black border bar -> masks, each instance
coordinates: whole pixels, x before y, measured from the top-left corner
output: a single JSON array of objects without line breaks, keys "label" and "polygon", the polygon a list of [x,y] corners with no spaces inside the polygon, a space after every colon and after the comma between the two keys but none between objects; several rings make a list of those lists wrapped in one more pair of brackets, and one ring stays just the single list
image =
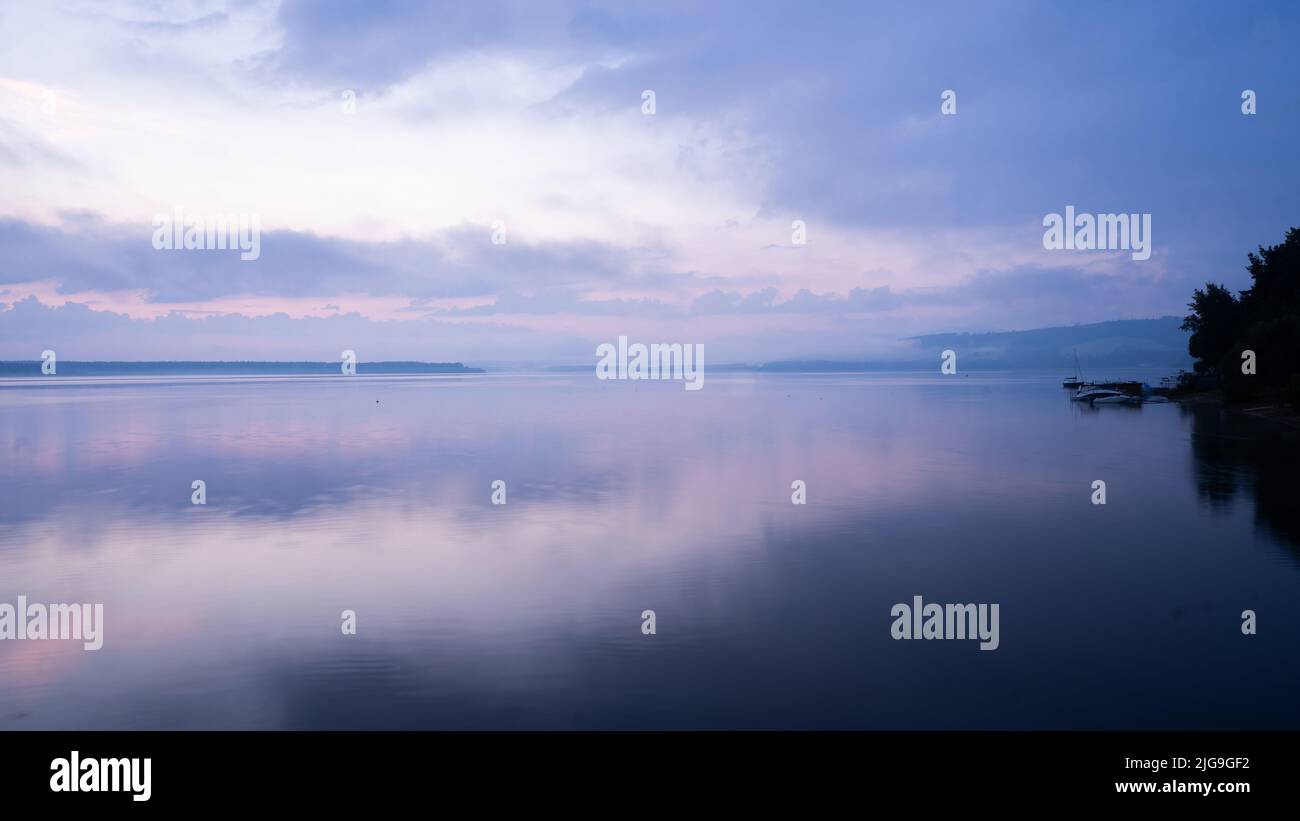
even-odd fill
[{"label": "black border bar", "polygon": [[[1300,752],[1300,732],[993,732],[971,731],[863,732],[528,732],[22,732],[0,733],[0,783],[6,808],[31,804],[52,808],[141,812],[165,808],[252,808],[289,804],[299,808],[411,806],[450,813],[463,800],[480,809],[517,802],[536,811],[588,804],[622,814],[623,809],[662,802],[668,809],[702,801],[761,808],[775,801],[820,805],[829,800],[884,810],[876,801],[999,807],[1058,808],[1085,805],[1234,809],[1258,800],[1290,803]],[[150,758],[150,800],[134,802],[130,793],[53,792],[51,763],[76,751],[80,758]],[[1155,784],[1153,794],[1122,793],[1119,784]],[[1185,787],[1190,783],[1211,783],[1216,792],[1204,796]],[[1153,770],[1135,762],[1164,762]]]}]

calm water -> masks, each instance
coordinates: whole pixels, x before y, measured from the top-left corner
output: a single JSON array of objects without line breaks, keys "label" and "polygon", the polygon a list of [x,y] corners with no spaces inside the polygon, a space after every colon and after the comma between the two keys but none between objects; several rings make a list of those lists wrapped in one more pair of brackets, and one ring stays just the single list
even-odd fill
[{"label": "calm water", "polygon": [[[87,653],[76,642],[0,641],[0,728],[1300,728],[1300,501],[1295,445],[1258,439],[1254,419],[1176,405],[1088,408],[1071,403],[1057,376],[710,376],[699,393],[671,384],[598,382],[583,375],[418,377],[9,381],[0,388],[0,601],[103,602],[105,648]],[[973,641],[892,641],[890,607],[916,595],[933,602],[999,602],[1001,648],[983,653]],[[358,636],[340,634],[342,610],[358,612]],[[1242,636],[1240,612],[1258,612],[1258,636]],[[192,480],[207,481],[207,506],[190,505]],[[807,482],[808,505],[790,504],[792,480]],[[1107,481],[1108,504],[1090,504],[1092,480]],[[657,611],[657,636],[640,633],[642,610]],[[494,479],[507,481],[507,505],[490,504]]]}]

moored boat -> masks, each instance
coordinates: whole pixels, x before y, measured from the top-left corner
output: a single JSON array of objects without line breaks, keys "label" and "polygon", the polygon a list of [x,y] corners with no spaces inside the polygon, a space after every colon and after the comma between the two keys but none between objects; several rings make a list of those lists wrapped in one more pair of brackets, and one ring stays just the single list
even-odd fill
[{"label": "moored boat", "polygon": [[1109,404],[1126,404],[1137,405],[1141,403],[1141,398],[1120,393],[1115,395],[1096,397],[1092,399],[1092,405]]},{"label": "moored boat", "polygon": [[1106,399],[1117,398],[1122,400],[1128,398],[1128,394],[1121,391],[1109,388],[1089,388],[1079,390],[1072,398],[1077,401],[1095,402],[1099,400]]}]

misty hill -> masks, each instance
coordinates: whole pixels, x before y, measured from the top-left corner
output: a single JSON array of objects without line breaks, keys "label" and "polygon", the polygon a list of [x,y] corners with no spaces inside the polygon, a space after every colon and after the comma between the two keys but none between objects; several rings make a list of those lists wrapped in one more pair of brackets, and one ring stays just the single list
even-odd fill
[{"label": "misty hill", "polygon": [[[982,370],[1051,369],[1073,374],[1076,350],[1082,371],[1105,368],[1190,368],[1192,361],[1188,353],[1188,334],[1180,329],[1182,318],[1169,316],[1156,319],[1118,320],[1091,324],[1006,332],[932,334],[906,338],[912,350],[872,358],[780,360],[763,363],[708,363],[706,370],[716,372],[824,373],[917,370],[936,369],[942,352],[950,348],[958,353],[958,368]],[[523,367],[552,372],[589,372],[595,365],[591,363]]]},{"label": "misty hill", "polygon": [[1092,324],[1009,332],[933,334],[909,338],[919,347],[920,360],[928,364],[936,362],[944,349],[958,352],[959,368],[1060,368],[1072,372],[1076,350],[1082,368],[1087,371],[1091,367],[1158,367],[1181,368],[1190,367],[1191,359],[1188,353],[1188,334],[1180,329],[1181,317],[1166,316],[1158,319],[1118,320]]}]

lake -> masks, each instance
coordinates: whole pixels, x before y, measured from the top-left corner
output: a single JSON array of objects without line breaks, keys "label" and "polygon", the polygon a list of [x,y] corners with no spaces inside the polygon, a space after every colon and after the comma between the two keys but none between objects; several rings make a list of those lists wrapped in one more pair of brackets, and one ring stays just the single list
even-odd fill
[{"label": "lake", "polygon": [[[103,648],[93,652],[72,641],[0,640],[0,729],[347,728],[1299,728],[1300,452],[1264,421],[1206,406],[1091,407],[1071,402],[1056,373],[766,375],[709,373],[703,391],[668,383],[597,381],[591,373],[386,376],[37,378],[0,381],[0,601],[103,603]],[[969,640],[894,640],[890,609],[917,596],[934,603],[998,603],[1000,643],[990,652]],[[1256,611],[1256,635],[1242,635],[1242,611]],[[205,482],[206,505],[192,504],[193,481]],[[805,483],[807,504],[792,504],[793,481]],[[1094,480],[1106,482],[1106,504],[1094,504]],[[655,634],[643,634],[643,611],[654,610]],[[341,630],[346,610],[355,612],[355,636]],[[505,504],[493,504],[494,481],[505,482]]]}]

